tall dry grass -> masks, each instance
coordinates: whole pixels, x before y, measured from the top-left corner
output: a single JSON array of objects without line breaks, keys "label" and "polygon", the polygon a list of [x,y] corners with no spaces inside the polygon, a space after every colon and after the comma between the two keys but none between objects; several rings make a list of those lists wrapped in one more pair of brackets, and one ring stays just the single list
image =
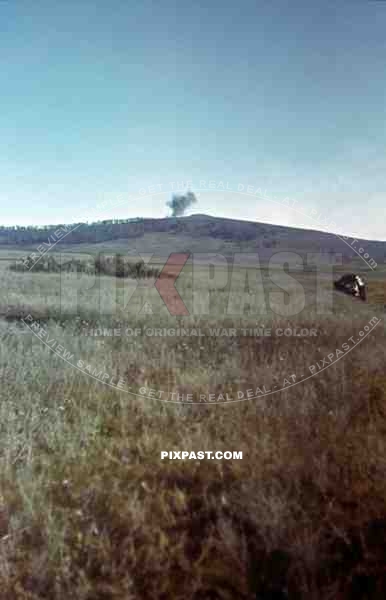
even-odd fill
[{"label": "tall dry grass", "polygon": [[[15,274],[11,293],[13,312],[8,321],[0,318],[0,368],[4,368],[0,389],[0,598],[23,600],[130,600],[274,600],[380,599],[386,596],[386,372],[386,348],[383,322],[345,357],[315,377],[278,394],[230,405],[167,405],[155,400],[136,398],[102,385],[62,361],[20,324],[19,308],[27,301],[52,336],[62,339],[68,350],[129,379],[135,386],[150,385],[184,393],[215,393],[280,381],[339,347],[367,324],[373,307],[352,304],[349,298],[339,299],[332,316],[318,316],[311,310],[297,317],[297,326],[319,330],[316,338],[285,337],[181,338],[96,339],[81,336],[79,322],[59,316],[57,297],[43,280],[56,281],[53,277]],[[160,460],[163,450],[242,450],[243,460]],[[158,315],[137,317],[137,324],[168,326],[169,321]],[[82,307],[92,325],[99,324],[87,294]],[[218,326],[219,319],[191,319],[196,326]],[[241,319],[229,319],[221,324],[241,328]],[[275,318],[273,326],[287,323]]]}]

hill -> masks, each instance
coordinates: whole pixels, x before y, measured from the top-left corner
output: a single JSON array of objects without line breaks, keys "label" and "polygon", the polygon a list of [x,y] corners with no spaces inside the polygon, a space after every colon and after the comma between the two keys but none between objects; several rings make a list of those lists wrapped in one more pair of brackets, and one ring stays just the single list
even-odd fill
[{"label": "hill", "polygon": [[68,250],[88,251],[90,243],[95,251],[95,244],[100,250],[109,249],[126,249],[129,242],[129,248],[142,252],[150,251],[165,254],[175,251],[206,252],[219,252],[225,254],[237,252],[257,252],[265,257],[271,255],[273,250],[293,250],[303,255],[308,252],[320,252],[334,254],[341,254],[346,259],[358,258],[358,253],[370,255],[368,261],[372,267],[377,263],[383,263],[386,256],[386,242],[350,238],[345,241],[332,233],[233,219],[215,217],[203,214],[196,214],[186,217],[173,217],[146,219],[109,220],[90,223],[63,225],[50,225],[43,227],[0,227],[0,245],[32,249],[41,244],[46,247],[60,240],[59,246]]}]

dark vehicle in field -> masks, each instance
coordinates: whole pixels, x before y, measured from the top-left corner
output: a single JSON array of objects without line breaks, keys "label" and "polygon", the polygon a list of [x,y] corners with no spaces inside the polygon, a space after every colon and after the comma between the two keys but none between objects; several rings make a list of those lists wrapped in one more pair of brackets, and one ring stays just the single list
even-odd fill
[{"label": "dark vehicle in field", "polygon": [[364,277],[353,273],[343,275],[339,280],[334,282],[335,289],[354,296],[359,298],[364,301],[368,300],[367,299],[367,283]]}]

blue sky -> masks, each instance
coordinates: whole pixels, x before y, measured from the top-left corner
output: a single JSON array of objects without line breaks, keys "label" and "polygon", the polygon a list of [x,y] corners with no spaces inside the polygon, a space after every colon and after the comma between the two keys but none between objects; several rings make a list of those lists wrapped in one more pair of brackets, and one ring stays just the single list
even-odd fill
[{"label": "blue sky", "polygon": [[[277,197],[290,195],[305,206],[317,208],[339,224],[339,230],[369,238],[386,239],[386,1],[346,0],[321,2],[297,1],[156,1],[44,0],[0,0],[0,128],[1,224],[35,224],[71,222],[105,198],[126,195],[129,199],[123,207],[107,211],[104,217],[166,216],[172,181],[193,181],[193,190],[200,180],[228,181],[235,190],[239,183],[262,187]],[[312,223],[290,210],[234,192],[223,194],[203,191],[192,212],[313,227]],[[138,198],[138,190],[159,183],[166,193]]]}]

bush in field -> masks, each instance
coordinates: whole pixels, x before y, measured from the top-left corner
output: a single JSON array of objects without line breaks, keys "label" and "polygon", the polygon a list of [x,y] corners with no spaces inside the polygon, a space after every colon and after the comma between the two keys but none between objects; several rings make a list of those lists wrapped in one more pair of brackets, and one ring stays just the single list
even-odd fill
[{"label": "bush in field", "polygon": [[117,254],[116,256],[104,256],[98,255],[95,262],[95,269],[98,274],[114,276],[121,278],[149,278],[153,277],[155,278],[159,276],[160,270],[149,266],[141,262],[131,263],[121,254]]},{"label": "bush in field", "polygon": [[122,278],[157,278],[161,270],[148,266],[141,262],[131,263],[125,259],[124,255],[118,254],[115,256],[97,256],[94,265],[92,262],[74,258],[66,262],[61,264],[52,256],[41,258],[38,262],[34,263],[33,259],[29,258],[23,263],[20,262],[10,265],[9,270],[17,272],[27,272],[31,270],[32,272],[47,273],[75,272],[92,274],[94,273]]},{"label": "bush in field", "polygon": [[9,270],[17,272],[25,272],[29,271],[43,273],[77,272],[85,272],[90,274],[94,272],[94,267],[90,262],[82,261],[79,259],[72,259],[64,263],[57,262],[53,256],[41,258],[39,261],[35,262],[29,256],[26,261],[22,263],[18,262],[9,266]]}]

